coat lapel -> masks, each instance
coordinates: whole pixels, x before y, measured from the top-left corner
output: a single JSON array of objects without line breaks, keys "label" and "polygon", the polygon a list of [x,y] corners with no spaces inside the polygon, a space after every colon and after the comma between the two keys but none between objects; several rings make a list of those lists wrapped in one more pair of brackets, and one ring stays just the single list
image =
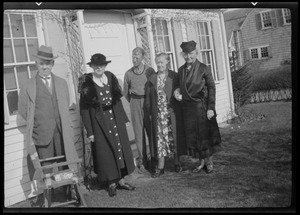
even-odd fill
[{"label": "coat lapel", "polygon": [[27,88],[27,92],[30,100],[34,103],[35,103],[36,93],[36,80],[37,76],[35,76],[35,77],[31,79],[28,86],[30,87]]}]

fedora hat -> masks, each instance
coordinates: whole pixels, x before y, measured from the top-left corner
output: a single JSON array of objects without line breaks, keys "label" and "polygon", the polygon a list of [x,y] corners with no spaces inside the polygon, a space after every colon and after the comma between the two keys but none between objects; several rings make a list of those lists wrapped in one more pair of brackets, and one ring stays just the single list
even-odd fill
[{"label": "fedora hat", "polygon": [[41,45],[36,55],[33,54],[33,56],[41,59],[48,60],[53,60],[57,58],[59,56],[53,56],[53,54],[52,47],[47,46],[43,45]]},{"label": "fedora hat", "polygon": [[195,50],[196,48],[196,42],[192,40],[193,41],[183,42],[182,43],[180,46],[182,49],[184,53],[188,53]]},{"label": "fedora hat", "polygon": [[90,60],[90,62],[86,63],[91,66],[91,65],[95,65],[98,66],[110,63],[112,61],[106,61],[106,57],[103,54],[97,53],[93,55],[92,56]]}]

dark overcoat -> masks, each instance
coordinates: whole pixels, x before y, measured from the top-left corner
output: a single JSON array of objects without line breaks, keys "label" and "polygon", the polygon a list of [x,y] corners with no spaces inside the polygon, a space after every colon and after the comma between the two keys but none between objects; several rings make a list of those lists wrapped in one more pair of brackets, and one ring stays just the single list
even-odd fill
[{"label": "dark overcoat", "polygon": [[[187,65],[186,63],[178,69],[178,80],[176,81],[182,95],[182,99],[181,103],[183,110],[184,123],[185,127],[186,142],[188,149],[195,150],[199,153],[201,158],[207,157],[220,150],[221,150],[221,138],[216,118],[215,102],[216,94],[216,88],[212,74],[208,66],[207,66],[197,60],[193,63],[190,71],[186,70]],[[207,118],[207,110],[212,110],[215,114],[209,121]]]},{"label": "dark overcoat", "polygon": [[[100,103],[96,90],[95,83],[94,84],[91,72],[80,77],[79,85],[80,99],[80,111],[82,118],[82,120],[87,132],[87,137],[94,135],[94,141],[92,144],[92,152],[94,168],[94,172],[98,175],[99,182],[106,182],[123,178],[122,177],[118,161],[117,149],[112,139],[109,134],[109,129],[105,122],[103,109]],[[135,167],[134,166],[133,157],[126,127],[126,123],[129,122],[128,118],[122,104],[121,98],[122,96],[121,88],[115,75],[108,71],[104,71],[111,89],[113,110],[123,152],[125,165],[127,169],[127,175],[133,172]]]},{"label": "dark overcoat", "polygon": [[[167,107],[170,114],[175,146],[176,152],[179,156],[187,153],[187,147],[186,149],[184,130],[182,114],[182,109],[179,102],[173,97],[173,93],[176,88],[175,82],[177,73],[169,69],[164,89],[166,93],[167,97]],[[151,127],[151,134],[149,140],[150,149],[151,153],[151,156],[157,159],[157,155],[158,150],[157,145],[157,117],[158,113],[157,96],[157,77],[158,73],[154,73],[156,74],[151,75],[146,85],[145,111],[146,115],[150,121]]]}]

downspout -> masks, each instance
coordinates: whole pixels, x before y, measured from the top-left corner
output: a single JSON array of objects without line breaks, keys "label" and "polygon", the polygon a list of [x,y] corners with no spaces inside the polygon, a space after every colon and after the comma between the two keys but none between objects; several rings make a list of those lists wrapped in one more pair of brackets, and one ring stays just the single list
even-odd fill
[{"label": "downspout", "polygon": [[228,49],[227,45],[225,45],[223,44],[227,44],[226,42],[227,40],[225,30],[225,24],[223,14],[222,12],[219,12],[220,18],[220,22],[222,33],[222,41],[223,45],[224,49],[225,61],[226,68],[225,75],[226,73],[228,87],[230,104],[231,116],[232,118],[235,114],[234,102],[233,95],[232,82],[230,68],[229,62]]}]

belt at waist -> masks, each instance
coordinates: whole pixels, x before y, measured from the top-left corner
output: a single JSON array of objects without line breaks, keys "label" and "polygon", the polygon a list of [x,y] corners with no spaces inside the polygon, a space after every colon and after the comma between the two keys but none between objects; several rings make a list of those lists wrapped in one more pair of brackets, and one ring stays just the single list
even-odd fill
[{"label": "belt at waist", "polygon": [[130,94],[130,98],[138,99],[145,98],[145,95],[140,95]]},{"label": "belt at waist", "polygon": [[114,105],[102,105],[103,112],[104,111],[111,110],[113,106]]}]

